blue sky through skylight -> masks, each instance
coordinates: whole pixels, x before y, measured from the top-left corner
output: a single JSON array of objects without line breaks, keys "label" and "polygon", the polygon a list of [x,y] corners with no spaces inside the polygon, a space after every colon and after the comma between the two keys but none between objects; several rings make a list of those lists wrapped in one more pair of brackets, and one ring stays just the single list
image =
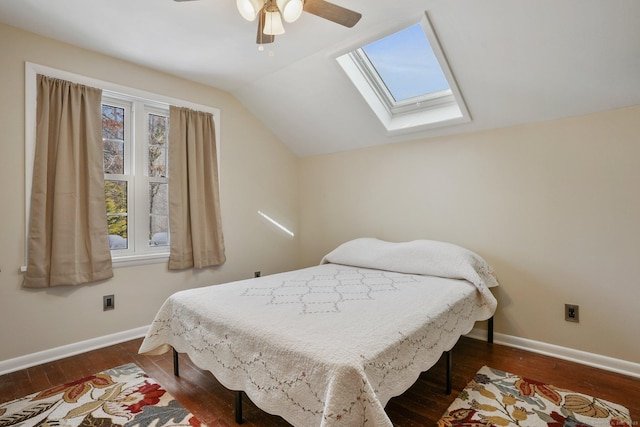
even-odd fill
[{"label": "blue sky through skylight", "polygon": [[397,102],[411,98],[449,89],[449,85],[435,56],[425,33],[420,24],[416,24],[412,26],[367,45],[362,48],[392,95]]}]

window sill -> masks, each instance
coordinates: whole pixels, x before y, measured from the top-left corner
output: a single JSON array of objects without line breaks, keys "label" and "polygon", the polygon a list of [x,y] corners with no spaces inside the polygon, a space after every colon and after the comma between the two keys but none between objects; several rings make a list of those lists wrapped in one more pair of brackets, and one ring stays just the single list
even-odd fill
[{"label": "window sill", "polygon": [[[112,257],[112,268],[118,268],[154,264],[164,263],[168,262],[169,257],[169,253],[165,252],[161,253],[156,253],[140,255],[135,255]],[[21,273],[26,273],[27,267],[21,265],[20,270]]]},{"label": "window sill", "polygon": [[139,255],[117,256],[112,257],[112,264],[113,268],[129,267],[142,265],[164,263],[168,262],[169,256],[169,252],[162,252],[160,253],[155,253]]}]

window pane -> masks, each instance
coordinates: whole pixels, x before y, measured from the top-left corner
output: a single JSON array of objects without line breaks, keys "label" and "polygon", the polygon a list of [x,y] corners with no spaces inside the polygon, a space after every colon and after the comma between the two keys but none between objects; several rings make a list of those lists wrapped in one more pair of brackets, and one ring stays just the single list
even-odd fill
[{"label": "window pane", "polygon": [[103,140],[104,152],[104,172],[108,174],[124,174],[124,142],[116,140],[107,140]]},{"label": "window pane", "polygon": [[127,249],[128,225],[127,196],[127,181],[117,181],[105,180],[105,200],[107,215],[110,249]]},{"label": "window pane", "polygon": [[151,114],[148,114],[148,121],[149,148],[148,157],[148,173],[150,177],[167,177],[167,166],[168,133],[169,125],[168,117]]},{"label": "window pane", "polygon": [[108,174],[124,174],[124,110],[123,108],[102,104],[102,131],[104,158],[104,172]]},{"label": "window pane", "polygon": [[448,83],[426,35],[420,24],[416,24],[410,27],[367,45],[362,48],[382,80],[396,101],[402,101],[414,97],[442,91],[450,88]]},{"label": "window pane", "polygon": [[103,139],[107,139],[124,140],[124,108],[102,104],[102,135]]},{"label": "window pane", "polygon": [[151,228],[149,246],[169,246],[169,228],[168,217],[164,216],[150,215],[150,230]]},{"label": "window pane", "polygon": [[168,184],[164,183],[151,183],[149,188],[150,206],[150,219],[149,242],[150,246],[168,246],[169,240],[168,193]]}]

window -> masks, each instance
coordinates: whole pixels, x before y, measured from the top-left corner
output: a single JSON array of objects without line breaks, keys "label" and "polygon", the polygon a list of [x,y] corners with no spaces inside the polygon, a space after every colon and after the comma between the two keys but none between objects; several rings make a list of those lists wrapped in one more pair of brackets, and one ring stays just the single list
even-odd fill
[{"label": "window", "polygon": [[469,116],[443,54],[439,48],[435,35],[426,17],[421,22],[365,45],[337,58],[337,60],[379,119],[391,134],[423,130],[442,125],[469,121]]},{"label": "window", "polygon": [[114,256],[139,253],[167,252],[169,244],[168,189],[167,177],[168,169],[168,146],[169,112],[166,106],[153,106],[141,100],[103,92],[102,115],[102,132],[104,148],[105,200],[109,232],[109,244]]},{"label": "window", "polygon": [[419,102],[438,97],[446,97],[452,94],[447,80],[441,68],[421,25],[416,24],[412,26],[366,45],[356,50],[355,54],[380,88],[384,93],[384,98],[392,108],[409,103],[414,105]]},{"label": "window", "polygon": [[[41,74],[103,89],[102,105],[105,190],[105,206],[107,214],[113,263],[115,267],[161,262],[166,262],[169,256],[168,181],[168,156],[169,104],[210,113],[214,116],[217,150],[220,154],[220,109],[156,94],[32,63],[26,62],[25,70],[25,237],[28,233],[35,139],[37,86],[36,75]],[[25,261],[27,256],[25,244]]]}]

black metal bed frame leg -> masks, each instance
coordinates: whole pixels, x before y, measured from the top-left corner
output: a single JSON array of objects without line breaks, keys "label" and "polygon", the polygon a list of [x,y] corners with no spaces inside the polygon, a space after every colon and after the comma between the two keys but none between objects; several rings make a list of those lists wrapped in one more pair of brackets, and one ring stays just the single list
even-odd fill
[{"label": "black metal bed frame leg", "polygon": [[446,395],[450,395],[452,391],[452,369],[451,371],[452,365],[452,350],[445,352],[446,358]]},{"label": "black metal bed frame leg", "polygon": [[179,377],[179,365],[178,352],[177,352],[174,347],[173,352],[173,357],[174,375],[177,377]]},{"label": "black metal bed frame leg", "polygon": [[236,391],[235,408],[235,420],[237,424],[241,424],[243,423],[242,410],[242,398],[243,392],[241,391]]},{"label": "black metal bed frame leg", "polygon": [[488,324],[487,339],[489,343],[493,343],[494,341],[494,318],[492,315],[492,317],[488,319]]}]

